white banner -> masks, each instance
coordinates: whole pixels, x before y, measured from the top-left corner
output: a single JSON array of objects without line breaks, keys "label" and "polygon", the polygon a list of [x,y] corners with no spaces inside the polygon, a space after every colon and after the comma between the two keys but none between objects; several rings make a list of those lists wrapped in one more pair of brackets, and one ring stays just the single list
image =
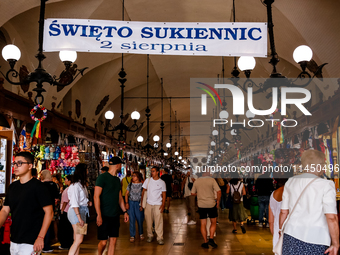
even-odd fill
[{"label": "white banner", "polygon": [[250,23],[244,22],[230,23],[187,23],[173,22],[169,23],[165,22],[136,22],[95,20],[73,19],[45,19],[43,51],[52,52],[50,51],[72,50],[80,52],[134,53],[141,54],[191,55],[210,56],[243,56],[266,57],[267,53],[267,23]]}]

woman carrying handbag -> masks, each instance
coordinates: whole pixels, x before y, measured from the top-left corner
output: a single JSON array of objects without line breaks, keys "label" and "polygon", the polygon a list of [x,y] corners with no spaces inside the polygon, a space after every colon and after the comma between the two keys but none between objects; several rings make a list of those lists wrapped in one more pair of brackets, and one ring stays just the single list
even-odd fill
[{"label": "woman carrying handbag", "polygon": [[324,153],[314,150],[308,150],[303,153],[301,157],[302,168],[304,169],[304,173],[290,178],[286,184],[282,197],[282,201],[279,224],[280,228],[280,238],[273,250],[276,254],[282,255],[313,254],[313,255],[324,254],[337,255],[339,247],[339,229],[336,204],[336,192],[334,182],[332,181],[319,178],[323,173],[324,165]]}]

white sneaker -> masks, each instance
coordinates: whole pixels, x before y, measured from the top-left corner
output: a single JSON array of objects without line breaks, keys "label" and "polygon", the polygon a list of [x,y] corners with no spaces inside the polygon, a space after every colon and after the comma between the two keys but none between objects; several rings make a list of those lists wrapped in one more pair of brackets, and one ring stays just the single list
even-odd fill
[{"label": "white sneaker", "polygon": [[196,225],[196,221],[191,220],[191,221],[188,222],[187,225]]},{"label": "white sneaker", "polygon": [[266,225],[267,229],[268,228],[270,227],[268,222]]},{"label": "white sneaker", "polygon": [[258,227],[261,227],[262,229],[263,225],[262,223],[258,223]]}]

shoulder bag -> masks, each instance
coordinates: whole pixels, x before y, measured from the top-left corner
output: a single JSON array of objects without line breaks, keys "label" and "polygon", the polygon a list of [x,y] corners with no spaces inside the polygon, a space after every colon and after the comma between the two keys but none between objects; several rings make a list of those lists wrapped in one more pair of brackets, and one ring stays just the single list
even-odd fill
[{"label": "shoulder bag", "polygon": [[307,184],[303,191],[301,193],[294,206],[292,210],[289,214],[287,218],[283,224],[281,234],[277,243],[273,249],[274,254],[281,255],[282,255],[283,239],[284,232],[284,228],[286,225],[290,217],[294,211],[299,201],[302,196],[302,195],[310,184],[314,182],[314,181],[319,178],[316,178],[311,181],[311,182]]},{"label": "shoulder bag", "polygon": [[[142,204],[142,206],[145,210],[147,203],[147,192],[148,191],[144,192],[144,194]],[[147,189],[145,190],[148,190],[148,187],[150,182],[151,176],[148,180]]]},{"label": "shoulder bag", "polygon": [[190,181],[190,179],[192,178],[188,177],[188,188],[191,192],[193,186],[193,182]]}]

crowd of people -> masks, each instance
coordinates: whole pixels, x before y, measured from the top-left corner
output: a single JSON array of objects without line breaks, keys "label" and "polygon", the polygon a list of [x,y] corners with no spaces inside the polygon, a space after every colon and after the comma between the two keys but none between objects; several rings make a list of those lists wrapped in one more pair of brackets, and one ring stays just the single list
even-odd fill
[{"label": "crowd of people", "polygon": [[[242,234],[246,233],[245,222],[249,217],[245,209],[249,195],[256,193],[258,197],[258,227],[269,227],[273,237],[273,246],[275,254],[337,254],[339,247],[339,232],[334,183],[329,180],[322,179],[320,172],[302,174],[288,179],[287,176],[271,176],[267,173],[262,174],[252,183],[235,174],[223,178],[221,175],[212,175],[207,171],[196,175],[189,169],[185,174],[176,172],[171,175],[169,169],[164,169],[163,174],[158,166],[151,167],[151,176],[145,180],[139,171],[129,172],[121,181],[118,175],[121,171],[122,160],[118,157],[114,157],[109,160],[109,167],[103,167],[96,181],[93,198],[96,215],[98,246],[98,255],[102,255],[106,248],[108,255],[114,255],[122,216],[125,223],[129,221],[130,239],[131,244],[137,239],[151,243],[156,235],[157,245],[163,245],[166,241],[163,236],[163,213],[169,213],[171,198],[184,198],[187,209],[188,218],[187,225],[197,225],[197,211],[200,219],[200,230],[204,241],[200,247],[207,249],[219,247],[214,240],[219,213],[229,212],[229,218],[233,226],[232,233],[237,234],[239,224]],[[0,227],[11,213],[13,222],[11,228],[11,254],[29,255],[44,252],[52,252],[51,243],[57,239],[61,242],[59,249],[69,249],[68,255],[79,255],[80,246],[87,231],[87,221],[92,203],[89,198],[87,183],[87,164],[77,164],[74,174],[65,177],[64,184],[58,175],[52,176],[48,170],[41,171],[38,181],[36,171],[33,167],[34,157],[29,152],[21,152],[16,155],[13,165],[15,174],[20,179],[12,183],[7,193],[4,205],[0,213]],[[309,150],[302,155],[302,164],[303,168],[312,164],[324,164],[324,155],[317,151]],[[146,225],[146,237],[144,236],[143,225],[145,219]]]}]

